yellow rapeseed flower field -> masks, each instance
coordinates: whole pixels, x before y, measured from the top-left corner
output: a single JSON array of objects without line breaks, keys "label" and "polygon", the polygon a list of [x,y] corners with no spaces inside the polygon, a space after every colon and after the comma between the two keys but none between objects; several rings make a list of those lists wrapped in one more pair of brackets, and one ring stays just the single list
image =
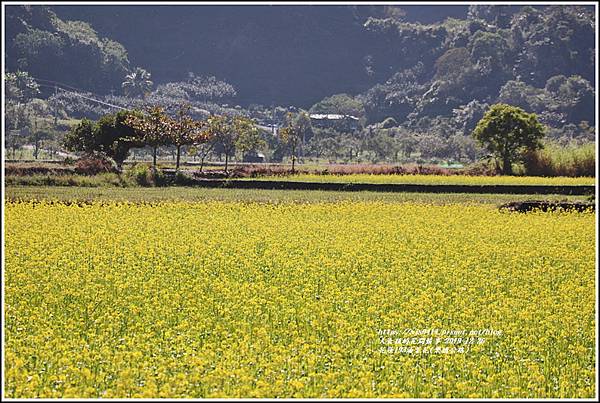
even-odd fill
[{"label": "yellow rapeseed flower field", "polygon": [[5,213],[5,392],[10,397],[589,397],[595,395],[594,214],[584,213],[503,213],[492,206],[362,202],[264,204],[214,201],[201,203],[96,203],[88,205],[22,202],[7,203]]},{"label": "yellow rapeseed flower field", "polygon": [[549,177],[527,176],[493,176],[445,175],[394,174],[352,174],[344,175],[326,174],[328,175],[302,173],[302,174],[287,176],[267,176],[252,178],[241,178],[249,180],[263,180],[313,182],[354,183],[397,184],[412,184],[435,185],[447,184],[450,185],[595,185],[595,177]]}]

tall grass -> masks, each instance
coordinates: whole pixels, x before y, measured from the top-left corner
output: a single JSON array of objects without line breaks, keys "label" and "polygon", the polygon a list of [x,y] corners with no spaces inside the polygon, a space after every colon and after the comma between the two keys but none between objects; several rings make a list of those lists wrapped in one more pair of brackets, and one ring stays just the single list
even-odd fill
[{"label": "tall grass", "polygon": [[548,143],[543,149],[528,153],[525,157],[523,165],[523,169],[525,174],[533,176],[562,176],[579,177],[584,176],[595,177],[595,144],[592,143],[583,145],[571,145],[566,147],[562,147],[552,143]]},{"label": "tall grass", "polygon": [[93,175],[85,175],[73,173],[65,173],[61,174],[51,173],[36,173],[21,175],[12,173],[5,176],[5,185],[10,186],[63,186],[86,187],[146,187],[175,185],[184,186],[193,184],[192,178],[182,173],[178,173],[172,176],[168,177],[160,170],[154,171],[148,164],[138,164],[123,173],[104,172]]},{"label": "tall grass", "polygon": [[89,176],[73,174],[55,175],[31,174],[33,175],[7,175],[5,178],[5,185],[10,186],[66,186],[89,187],[120,187],[135,186],[136,184],[127,177],[113,173],[102,173],[94,176]]}]

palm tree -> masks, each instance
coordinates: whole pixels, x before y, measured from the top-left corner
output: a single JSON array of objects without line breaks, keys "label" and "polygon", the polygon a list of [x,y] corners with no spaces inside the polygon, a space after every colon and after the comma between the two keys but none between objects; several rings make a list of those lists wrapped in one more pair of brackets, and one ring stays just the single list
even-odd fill
[{"label": "palm tree", "polygon": [[150,79],[151,75],[149,72],[142,68],[136,67],[134,71],[129,74],[125,77],[125,81],[121,84],[124,91],[127,96],[138,97],[144,97],[152,90],[153,83]]}]

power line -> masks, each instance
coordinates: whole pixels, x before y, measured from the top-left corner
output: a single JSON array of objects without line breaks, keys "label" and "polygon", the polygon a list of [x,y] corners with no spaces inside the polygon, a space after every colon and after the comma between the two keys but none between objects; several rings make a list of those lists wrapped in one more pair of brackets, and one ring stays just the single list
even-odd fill
[{"label": "power line", "polygon": [[80,94],[72,91],[68,91],[61,88],[60,89],[61,91],[75,95],[88,100],[102,104],[107,106],[112,107],[123,110],[128,110],[127,108],[107,103],[106,102],[87,97]]},{"label": "power line", "polygon": [[84,90],[57,81],[44,79],[40,79],[33,77],[32,77],[34,80],[39,81],[50,83],[57,85],[58,85],[83,93],[89,93],[94,95],[98,97],[101,95],[93,93],[90,91]]},{"label": "power line", "polygon": [[[90,101],[95,102],[111,107],[123,110],[127,110],[127,108],[116,105],[111,104],[100,100],[88,97],[85,96],[77,92],[71,91],[66,90],[62,88],[60,88],[55,85],[38,84],[38,85],[43,87],[57,89],[62,91],[66,93],[72,94],[74,95]],[[43,80],[46,81],[50,81],[48,80]]]},{"label": "power line", "polygon": [[62,88],[57,88],[64,92],[72,94],[91,101],[96,102],[112,107],[124,110],[128,109],[127,108],[107,103],[106,102],[91,98],[82,95],[79,93],[89,93],[97,97],[101,97],[100,96],[89,91],[82,90],[82,89],[71,86],[58,81],[43,79],[32,77],[35,80],[55,84],[52,86],[41,84],[37,84],[40,86],[56,89],[58,85],[77,91],[78,92],[69,91]]}]

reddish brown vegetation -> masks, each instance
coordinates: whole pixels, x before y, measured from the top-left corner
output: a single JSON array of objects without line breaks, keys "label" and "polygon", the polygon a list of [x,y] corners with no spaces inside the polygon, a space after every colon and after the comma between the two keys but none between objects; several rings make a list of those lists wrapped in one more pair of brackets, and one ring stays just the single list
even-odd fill
[{"label": "reddish brown vegetation", "polygon": [[[495,172],[484,166],[475,166],[467,168],[457,169],[450,169],[429,165],[406,164],[401,166],[397,165],[357,164],[348,165],[338,164],[333,164],[323,168],[315,168],[297,167],[295,173],[300,174],[335,175],[369,174],[378,175],[403,174],[442,175],[483,175],[488,176],[495,175]],[[285,165],[248,165],[244,166],[237,166],[232,172],[232,177],[250,177],[273,176],[287,176],[292,174],[289,166]]]}]

